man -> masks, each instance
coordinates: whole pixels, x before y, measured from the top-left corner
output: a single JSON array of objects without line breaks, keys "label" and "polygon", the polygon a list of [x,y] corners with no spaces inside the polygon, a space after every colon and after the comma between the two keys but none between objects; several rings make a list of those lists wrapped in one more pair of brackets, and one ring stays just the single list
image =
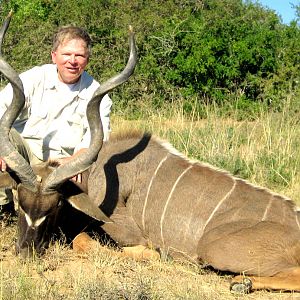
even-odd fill
[{"label": "man", "polygon": [[[14,141],[14,136],[20,134],[22,138],[22,145],[16,145],[19,152],[33,164],[50,159],[58,159],[61,164],[65,163],[71,157],[79,154],[89,146],[90,134],[86,114],[86,107],[94,92],[100,84],[84,71],[88,63],[91,49],[91,40],[89,36],[83,29],[73,26],[67,26],[58,30],[54,37],[51,55],[53,64],[47,64],[33,68],[19,75],[23,84],[26,101],[24,108],[14,124],[16,131],[12,130],[10,139]],[[10,190],[0,190],[0,220],[14,213],[13,198]],[[104,140],[108,139],[110,129],[109,116],[112,103],[110,98],[106,95],[103,99],[100,106],[100,112],[104,133]],[[0,117],[5,112],[13,97],[12,88],[9,83],[0,93]],[[0,158],[0,171],[5,171],[7,167],[5,161]],[[81,181],[80,173],[72,180]]]}]

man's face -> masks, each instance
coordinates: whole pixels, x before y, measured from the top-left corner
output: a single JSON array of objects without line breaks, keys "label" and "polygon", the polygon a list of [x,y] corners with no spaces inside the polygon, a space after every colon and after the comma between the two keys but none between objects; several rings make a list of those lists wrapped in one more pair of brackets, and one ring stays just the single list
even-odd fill
[{"label": "man's face", "polygon": [[88,62],[89,54],[85,41],[81,39],[73,39],[71,40],[65,41],[61,44],[60,44],[56,50],[51,52],[52,60],[57,66],[58,72],[58,76],[59,80],[65,83],[70,84],[77,82],[84,70]]}]

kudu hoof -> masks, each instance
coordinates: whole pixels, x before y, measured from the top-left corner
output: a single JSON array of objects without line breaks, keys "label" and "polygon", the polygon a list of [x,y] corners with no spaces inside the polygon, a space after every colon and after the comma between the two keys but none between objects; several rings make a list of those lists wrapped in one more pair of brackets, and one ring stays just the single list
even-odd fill
[{"label": "kudu hoof", "polygon": [[241,281],[243,282],[232,282],[230,286],[230,291],[234,293],[247,294],[251,292],[252,288],[252,282],[250,278],[245,278]]}]

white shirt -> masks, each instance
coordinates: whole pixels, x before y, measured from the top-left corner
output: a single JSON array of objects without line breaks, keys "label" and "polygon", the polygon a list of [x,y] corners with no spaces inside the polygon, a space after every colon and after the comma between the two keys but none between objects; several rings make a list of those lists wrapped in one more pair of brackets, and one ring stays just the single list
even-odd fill
[{"label": "white shirt", "polygon": [[[69,156],[81,148],[88,148],[90,141],[90,133],[86,115],[86,107],[94,92],[99,87],[99,83],[91,77],[88,73],[84,72],[77,83],[68,85],[60,82],[58,78],[56,65],[52,64],[48,64],[35,67],[19,75],[23,84],[26,101],[24,108],[14,124],[14,126],[21,135],[28,143],[33,153],[41,160],[46,160],[49,158],[59,158]],[[109,114],[110,114],[112,102],[108,95],[105,95],[100,105],[100,112],[104,133],[104,140],[108,139],[110,128]],[[9,83],[0,93],[0,115],[1,117],[12,100],[12,89]]]}]

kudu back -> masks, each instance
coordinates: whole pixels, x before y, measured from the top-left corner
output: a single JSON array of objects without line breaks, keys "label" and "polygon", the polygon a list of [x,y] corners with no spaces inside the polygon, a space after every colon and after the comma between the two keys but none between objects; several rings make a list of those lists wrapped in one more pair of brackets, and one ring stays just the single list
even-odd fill
[{"label": "kudu back", "polygon": [[[249,279],[238,276],[234,277],[231,287],[233,291],[248,291],[256,289],[300,290],[300,227],[299,213],[294,203],[289,199],[235,177],[224,171],[203,163],[187,159],[169,144],[147,133],[129,132],[113,134],[109,142],[97,144],[102,138],[102,129],[95,129],[99,120],[98,114],[91,126],[91,133],[95,135],[83,167],[80,160],[74,160],[70,165],[60,166],[38,166],[25,172],[17,167],[19,162],[11,161],[12,173],[3,174],[0,178],[1,186],[11,185],[12,181],[17,186],[20,209],[19,216],[20,237],[17,243],[26,245],[27,250],[32,244],[37,251],[43,248],[39,245],[47,242],[45,235],[51,236],[50,227],[46,228],[41,226],[53,223],[57,217],[58,204],[67,201],[75,208],[100,221],[99,226],[121,246],[149,245],[175,258],[183,258],[224,271],[248,275]],[[122,73],[101,86],[93,99],[98,109],[101,97],[109,90],[127,80],[133,71],[136,61],[136,52],[132,33],[130,39],[130,57],[127,65]],[[9,112],[9,122],[1,120],[0,127],[7,134],[0,133],[7,137],[12,124],[18,114],[18,110],[14,113]],[[83,172],[83,185],[75,186],[67,180],[79,172]],[[22,107],[22,88],[16,83],[14,103]],[[0,157],[11,159],[9,153],[17,151],[10,146],[9,151],[0,148]],[[0,69],[12,83],[19,81],[15,72],[13,78],[9,77],[1,64]],[[91,120],[95,107],[86,113]]]}]

